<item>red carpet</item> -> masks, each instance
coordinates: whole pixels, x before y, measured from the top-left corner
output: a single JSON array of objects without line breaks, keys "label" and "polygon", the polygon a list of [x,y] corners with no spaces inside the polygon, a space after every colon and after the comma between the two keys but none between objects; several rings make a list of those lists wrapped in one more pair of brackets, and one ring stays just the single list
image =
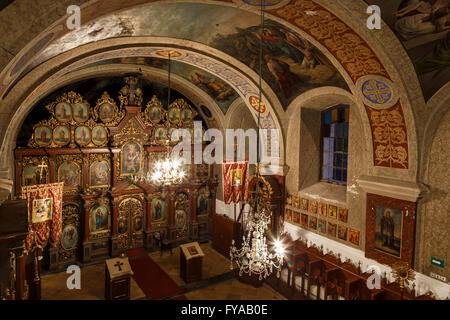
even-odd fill
[{"label": "red carpet", "polygon": [[137,248],[135,249],[131,249],[124,252],[127,256],[131,258],[132,257],[143,255],[148,253],[147,252],[145,248]]},{"label": "red carpet", "polygon": [[160,299],[177,294],[182,292],[182,290],[148,255],[147,255],[134,259],[130,259],[130,265],[134,273],[133,277],[136,282],[149,300]]}]

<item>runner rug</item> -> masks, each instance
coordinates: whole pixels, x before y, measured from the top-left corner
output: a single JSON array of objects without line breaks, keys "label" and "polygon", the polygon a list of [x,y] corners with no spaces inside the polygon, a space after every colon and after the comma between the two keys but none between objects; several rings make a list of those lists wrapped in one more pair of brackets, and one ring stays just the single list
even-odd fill
[{"label": "runner rug", "polygon": [[143,254],[138,254],[137,250],[133,252],[127,252],[127,254],[130,258],[129,261],[134,274],[133,277],[136,282],[149,300],[154,300],[172,296],[182,293],[183,291],[167,274],[164,270],[147,255],[144,248],[142,252]]}]

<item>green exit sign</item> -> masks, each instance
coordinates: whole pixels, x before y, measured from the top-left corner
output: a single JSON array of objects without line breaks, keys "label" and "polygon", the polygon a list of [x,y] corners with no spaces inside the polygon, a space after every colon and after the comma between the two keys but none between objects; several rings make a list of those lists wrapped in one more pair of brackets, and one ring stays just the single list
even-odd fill
[{"label": "green exit sign", "polygon": [[431,257],[431,265],[436,266],[442,268],[444,268],[444,260],[439,259],[434,257]]}]

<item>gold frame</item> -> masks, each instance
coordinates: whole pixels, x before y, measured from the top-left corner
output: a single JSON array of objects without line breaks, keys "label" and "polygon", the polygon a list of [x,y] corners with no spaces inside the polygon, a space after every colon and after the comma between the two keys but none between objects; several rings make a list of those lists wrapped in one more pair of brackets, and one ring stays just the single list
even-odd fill
[{"label": "gold frame", "polygon": [[[144,153],[145,151],[143,145],[136,139],[129,139],[122,144],[120,154],[120,161],[118,161],[119,169],[119,177],[124,177],[132,175],[143,171],[144,169]],[[124,152],[123,152],[125,145],[129,144],[130,143],[134,143],[138,145],[139,145],[141,151],[140,154],[140,161],[139,159],[140,166],[139,170],[137,172],[129,173],[123,173],[123,167],[124,159],[123,161]]]},{"label": "gold frame", "polygon": [[[106,127],[102,125],[96,125],[91,128],[91,140],[92,144],[96,145],[97,146],[102,146],[106,145],[109,139],[109,136],[108,131]],[[105,138],[103,142],[98,144],[95,141],[93,135],[94,129],[98,127],[101,128],[104,130],[105,134]]]},{"label": "gold frame", "polygon": [[[76,258],[76,254],[78,249],[79,249],[79,245],[82,239],[81,224],[80,225],[81,219],[81,213],[82,215],[81,204],[78,202],[73,201],[63,202],[62,208],[64,213],[64,206],[72,206],[77,208],[77,212],[73,212],[65,213],[63,215],[61,230],[61,239],[59,242],[59,261],[64,260],[68,260],[72,258]],[[76,230],[78,235],[78,239],[73,248],[67,249],[63,247],[62,242],[62,236],[64,229],[69,225],[74,226]]]},{"label": "gold frame", "polygon": [[[100,238],[107,237],[111,234],[111,218],[112,212],[110,202],[111,201],[107,198],[101,197],[103,198],[92,199],[88,201],[87,206],[87,211],[89,218],[89,230],[85,230],[85,232],[89,231],[89,239],[96,239]],[[104,230],[91,231],[91,213],[93,209],[96,206],[104,206],[107,210],[107,226]]]},{"label": "gold frame", "polygon": [[46,166],[45,184],[49,181],[49,160],[48,156],[26,156],[28,157],[23,157],[21,163],[21,186],[25,186],[25,180],[24,172],[26,168],[31,167],[36,167],[42,164],[43,161]]},{"label": "gold frame", "polygon": [[69,194],[76,193],[82,190],[83,186],[83,173],[82,156],[78,154],[76,155],[58,155],[56,159],[57,164],[56,165],[56,179],[59,183],[60,181],[60,170],[63,165],[67,163],[69,164],[71,163],[77,166],[78,170],[79,170],[78,174],[79,182],[78,186],[74,187],[67,187],[64,185],[63,189],[63,193],[65,194]]},{"label": "gold frame", "polygon": [[[101,97],[97,101],[95,106],[93,110],[93,118],[95,121],[99,120],[107,126],[115,126],[120,123],[125,116],[125,110],[119,108],[115,102],[109,95],[106,91],[104,91]],[[102,105],[107,103],[112,106],[112,111],[113,113],[111,121],[106,121],[100,118],[100,109]]]},{"label": "gold frame", "polygon": [[[72,118],[75,122],[80,123],[84,123],[90,119],[90,106],[87,102],[83,101],[75,103],[72,106]],[[82,105],[86,107],[86,116],[84,120],[77,119],[75,113],[75,107],[79,105]]]},{"label": "gold frame", "polygon": [[[46,124],[37,124],[33,129],[33,139],[35,143],[38,147],[48,147],[52,145],[53,141],[53,130],[51,126]],[[48,143],[46,144],[41,144],[36,141],[36,131],[41,127],[46,127],[50,131],[50,135],[51,135]]]},{"label": "gold frame", "polygon": [[[92,129],[88,126],[86,124],[82,123],[83,124],[77,125],[74,129],[74,142],[80,146],[82,147],[87,146],[92,143]],[[81,143],[78,141],[77,140],[77,130],[82,127],[84,127],[88,129],[89,133],[89,141],[87,142]]]},{"label": "gold frame", "polygon": [[[69,144],[71,144],[70,143],[72,139],[72,133],[71,129],[68,125],[62,124],[61,124],[54,127],[52,133],[52,143],[58,146],[59,147],[65,146]],[[55,131],[60,127],[68,129],[69,135],[68,139],[66,143],[62,143],[56,142],[55,137]]]},{"label": "gold frame", "polygon": [[[88,176],[88,185],[87,189],[90,191],[94,189],[98,189],[109,188],[111,184],[111,160],[108,154],[91,154],[89,159]],[[101,162],[106,162],[106,164],[108,168],[108,180],[109,180],[107,185],[93,185],[91,184],[92,180],[91,171],[92,168],[95,163],[99,163]]]},{"label": "gold frame", "polygon": [[[59,101],[59,102],[55,104],[54,109],[54,118],[58,121],[62,123],[68,124],[66,123],[71,123],[73,119],[73,109],[70,103],[66,101]],[[57,107],[61,104],[65,104],[69,107],[70,111],[70,119],[63,120],[58,117],[57,114]]]},{"label": "gold frame", "polygon": [[[152,99],[147,103],[144,111],[140,113],[141,117],[144,121],[147,126],[153,126],[157,124],[166,120],[167,122],[167,113],[164,109],[162,105],[162,102],[155,96],[157,95],[153,95]],[[160,116],[159,120],[155,120],[151,119],[150,111],[154,108],[158,108],[160,112]]]}]

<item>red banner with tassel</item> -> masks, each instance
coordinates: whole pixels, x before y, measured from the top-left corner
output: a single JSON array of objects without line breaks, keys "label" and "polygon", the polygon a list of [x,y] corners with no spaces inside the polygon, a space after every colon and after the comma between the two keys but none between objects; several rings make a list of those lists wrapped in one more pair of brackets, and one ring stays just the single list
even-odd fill
[{"label": "red banner with tassel", "polygon": [[246,201],[248,196],[247,188],[248,186],[248,160],[240,161],[228,161],[224,160],[222,167],[223,175],[224,203],[229,204],[232,202],[237,203],[241,201]]}]

